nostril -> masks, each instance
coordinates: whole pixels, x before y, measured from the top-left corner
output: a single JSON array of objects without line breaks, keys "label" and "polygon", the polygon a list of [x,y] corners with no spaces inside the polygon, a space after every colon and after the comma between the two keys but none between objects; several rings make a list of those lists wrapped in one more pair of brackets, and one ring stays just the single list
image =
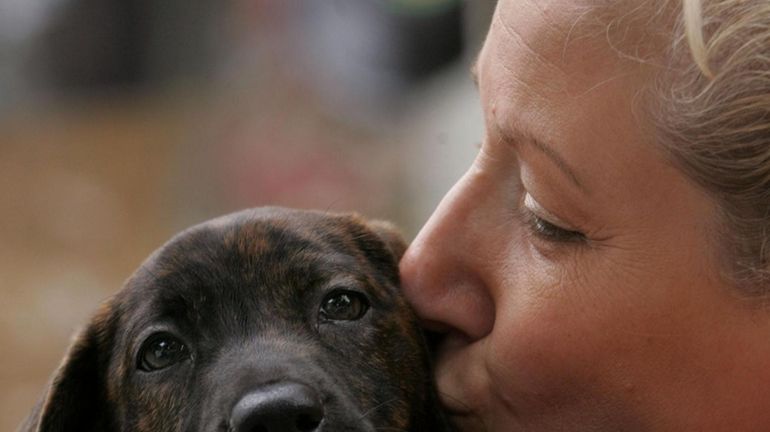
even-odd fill
[{"label": "nostril", "polygon": [[245,395],[237,402],[232,411],[230,422],[233,432],[312,432],[317,431],[324,417],[324,411],[323,406],[315,390],[306,385],[293,382],[280,382],[259,388]]},{"label": "nostril", "polygon": [[298,416],[295,424],[297,432],[313,432],[319,427],[321,422],[323,418],[322,416],[315,416],[311,414],[302,414]]}]

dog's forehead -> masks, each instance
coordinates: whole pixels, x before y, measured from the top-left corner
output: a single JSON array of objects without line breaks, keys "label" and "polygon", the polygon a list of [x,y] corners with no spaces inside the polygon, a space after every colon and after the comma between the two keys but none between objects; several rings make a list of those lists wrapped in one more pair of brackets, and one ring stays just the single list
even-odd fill
[{"label": "dog's forehead", "polygon": [[210,221],[183,232],[164,246],[146,265],[154,268],[156,275],[183,272],[200,273],[222,278],[224,271],[231,275],[249,276],[256,272],[268,275],[277,275],[290,268],[339,270],[345,267],[356,268],[364,263],[362,251],[356,246],[354,229],[362,229],[351,220],[341,217],[273,210],[269,211],[238,213]]},{"label": "dog's forehead", "polygon": [[277,209],[260,209],[226,216],[194,227],[179,234],[154,254],[140,269],[129,291],[136,303],[148,304],[147,300],[168,305],[178,304],[181,310],[223,297],[244,299],[258,297],[266,301],[278,301],[282,298],[296,297],[301,291],[337,280],[359,281],[389,297],[388,286],[397,271],[373,267],[360,243],[362,236],[375,236],[356,218]]}]

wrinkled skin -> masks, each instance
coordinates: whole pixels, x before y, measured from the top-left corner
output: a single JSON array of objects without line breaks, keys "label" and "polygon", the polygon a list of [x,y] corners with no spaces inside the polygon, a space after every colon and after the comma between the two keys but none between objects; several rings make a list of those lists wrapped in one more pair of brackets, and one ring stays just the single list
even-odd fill
[{"label": "wrinkled skin", "polygon": [[[446,430],[433,390],[422,335],[414,317],[398,290],[397,261],[405,246],[399,236],[383,223],[368,224],[357,217],[269,208],[245,211],[211,221],[184,231],[152,255],[127,282],[123,290],[105,304],[77,339],[45,396],[21,431],[201,431],[212,432],[266,430],[253,425],[239,428],[236,412],[251,393],[263,397],[264,389],[301,387],[319,407],[313,419],[301,418],[298,431]],[[336,290],[359,293],[370,306],[359,316],[323,315],[324,300]],[[142,360],[157,361],[153,351],[142,348],[160,334],[173,336],[184,349],[176,360],[150,371]]]}]

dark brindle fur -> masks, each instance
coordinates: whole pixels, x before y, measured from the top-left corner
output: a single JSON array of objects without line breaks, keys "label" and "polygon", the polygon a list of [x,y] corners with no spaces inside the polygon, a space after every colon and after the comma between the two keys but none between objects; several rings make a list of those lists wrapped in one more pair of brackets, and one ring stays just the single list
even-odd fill
[{"label": "dark brindle fur", "polygon": [[411,312],[398,292],[397,260],[405,248],[402,239],[384,224],[367,224],[357,217],[271,208],[245,211],[213,220],[182,232],[156,252],[130,278],[123,289],[104,305],[75,341],[46,394],[20,431],[173,431],[239,432],[436,431],[447,430],[433,389],[422,334]]}]

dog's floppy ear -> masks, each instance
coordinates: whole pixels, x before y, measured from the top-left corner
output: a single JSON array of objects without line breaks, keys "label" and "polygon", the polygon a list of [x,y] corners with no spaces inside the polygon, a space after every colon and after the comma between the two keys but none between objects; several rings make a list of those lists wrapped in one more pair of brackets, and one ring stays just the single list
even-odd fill
[{"label": "dog's floppy ear", "polygon": [[367,223],[368,226],[385,244],[394,257],[396,262],[400,260],[408,246],[402,235],[396,226],[390,222],[381,220],[375,220]]},{"label": "dog's floppy ear", "polygon": [[89,431],[113,431],[106,385],[110,349],[114,336],[115,317],[110,306],[106,304],[92,319],[76,338],[59,368],[56,372],[46,392],[26,421],[20,428],[20,432]]}]

